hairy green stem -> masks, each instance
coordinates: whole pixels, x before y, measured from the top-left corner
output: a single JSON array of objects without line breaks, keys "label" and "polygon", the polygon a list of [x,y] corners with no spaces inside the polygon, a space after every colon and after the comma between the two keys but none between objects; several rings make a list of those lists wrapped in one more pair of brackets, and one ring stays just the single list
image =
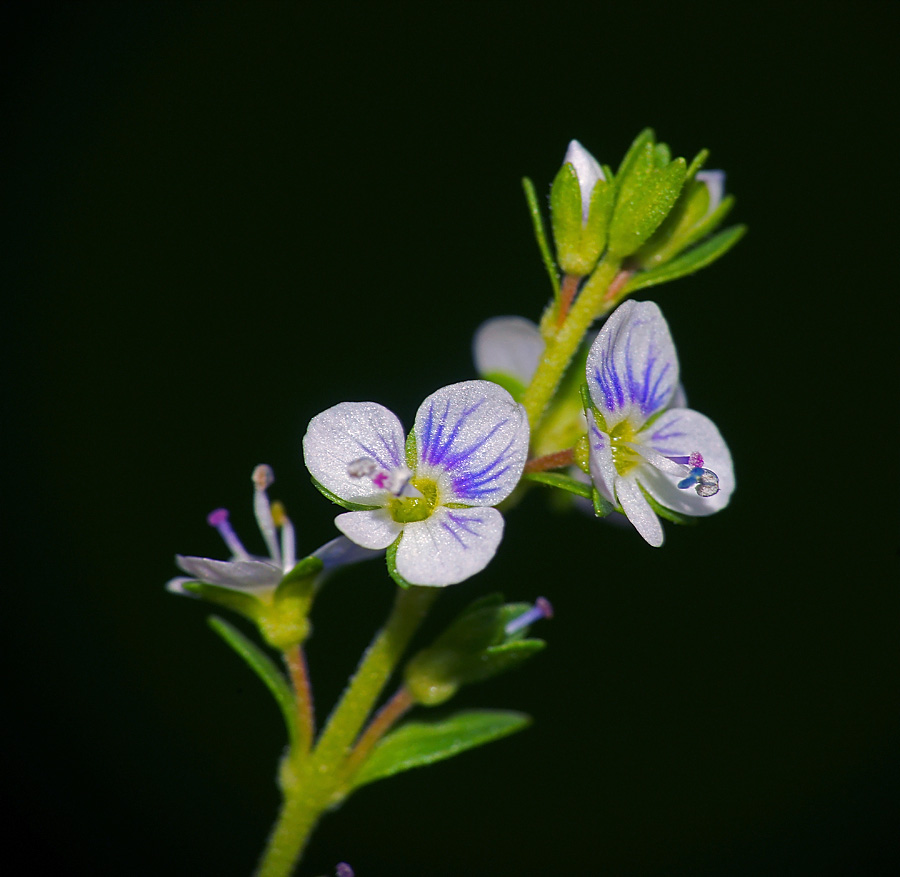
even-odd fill
[{"label": "hairy green stem", "polygon": [[522,398],[532,431],[535,431],[564,374],[567,367],[592,323],[608,309],[610,304],[606,299],[606,293],[619,271],[620,260],[607,256],[599,265],[580,291],[562,326],[546,342],[545,349],[531,382]]},{"label": "hairy green stem", "polygon": [[283,759],[280,782],[284,797],[282,808],[256,872],[257,877],[288,877],[298,863],[309,838],[323,812],[337,802],[346,791],[341,787],[346,778],[346,763],[350,750],[412,637],[425,617],[440,589],[411,586],[406,589],[399,589],[392,611],[385,625],[369,646],[312,752],[305,749],[302,741]]}]

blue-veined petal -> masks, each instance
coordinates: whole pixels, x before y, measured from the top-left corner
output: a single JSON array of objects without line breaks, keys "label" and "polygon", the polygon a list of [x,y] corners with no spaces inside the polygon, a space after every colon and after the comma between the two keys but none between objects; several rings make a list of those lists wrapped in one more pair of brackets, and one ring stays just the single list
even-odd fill
[{"label": "blue-veined petal", "polygon": [[636,302],[632,300],[621,304],[603,326],[592,346],[587,359],[586,376],[591,398],[603,415],[609,430],[626,418],[638,426],[668,405],[678,386],[678,363],[675,348],[666,322],[656,304],[652,302]]},{"label": "blue-veined petal", "polygon": [[618,477],[616,483],[616,493],[618,501],[629,520],[648,543],[654,547],[660,547],[665,539],[661,523],[634,479],[630,477]]},{"label": "blue-veined petal", "polygon": [[693,489],[679,489],[676,485],[682,476],[666,474],[647,464],[641,465],[637,477],[648,493],[662,505],[682,514],[701,516],[713,514],[726,506],[735,487],[735,478],[730,451],[714,423],[706,416],[690,409],[669,409],[637,436],[637,441],[666,457],[682,457],[698,451],[703,457],[703,466],[715,472],[719,480],[719,492],[710,497],[698,496]]},{"label": "blue-veined petal", "polygon": [[511,377],[524,386],[529,385],[545,346],[544,341],[536,324],[522,317],[514,316],[504,316],[489,319],[478,328],[473,339],[473,353],[476,369],[481,376],[500,374]]},{"label": "blue-veined petal", "polygon": [[407,581],[415,585],[440,586],[456,584],[483,570],[493,557],[502,538],[504,524],[502,514],[493,508],[476,508],[450,509],[441,506],[426,520],[406,525],[396,553],[397,572]]},{"label": "blue-veined petal", "polygon": [[593,411],[588,411],[587,415],[589,427],[588,435],[590,443],[590,465],[592,480],[594,485],[603,497],[614,504],[617,502],[615,494],[615,482],[617,475],[609,436],[598,427]]},{"label": "blue-veined petal", "polygon": [[441,503],[457,502],[475,506],[494,506],[510,494],[520,479],[528,451],[529,427],[524,408],[515,402],[506,390],[489,381],[468,381],[444,387],[427,398],[416,413],[415,431],[418,461],[416,475],[434,479],[438,483]]},{"label": "blue-veined petal", "polygon": [[395,470],[404,464],[404,431],[398,418],[384,406],[370,402],[343,402],[313,417],[303,441],[305,463],[311,474],[319,483],[340,498],[362,504],[380,505],[383,499],[383,492],[374,492],[371,480],[364,478],[353,478],[348,473],[349,464],[361,458],[370,458],[385,471]]},{"label": "blue-veined petal", "polygon": [[334,523],[344,535],[358,545],[368,549],[377,550],[386,549],[397,537],[403,531],[403,525],[394,521],[386,509],[374,509],[376,510],[347,512],[337,516]]}]

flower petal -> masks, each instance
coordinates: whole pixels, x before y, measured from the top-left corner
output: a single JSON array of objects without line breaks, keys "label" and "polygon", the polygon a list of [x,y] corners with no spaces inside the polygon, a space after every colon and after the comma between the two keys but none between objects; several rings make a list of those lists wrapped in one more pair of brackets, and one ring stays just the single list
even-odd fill
[{"label": "flower petal", "polygon": [[366,478],[351,478],[346,469],[350,463],[363,457],[371,458],[384,470],[393,470],[404,464],[404,432],[398,417],[385,407],[373,402],[344,402],[332,407],[312,418],[303,441],[305,463],[313,477],[328,490],[342,499],[363,504],[381,505],[380,495],[373,490],[372,482]]},{"label": "flower petal", "polygon": [[415,431],[418,459],[417,475],[433,478],[439,485],[441,503],[456,502],[478,506],[494,506],[510,494],[520,479],[528,451],[529,427],[524,408],[515,402],[506,390],[489,381],[468,381],[444,387],[427,398],[416,413]]},{"label": "flower petal", "polygon": [[586,376],[591,398],[604,416],[608,430],[626,418],[639,425],[668,405],[678,386],[678,363],[675,348],[666,322],[656,304],[652,302],[636,302],[632,300],[621,304],[603,326],[592,346],[587,359]]},{"label": "flower petal", "polygon": [[615,487],[615,481],[618,476],[613,458],[610,437],[598,427],[594,413],[590,410],[587,414],[589,426],[590,452],[590,465],[592,480],[596,488],[603,497],[611,502],[616,504]]},{"label": "flower petal", "polygon": [[403,526],[394,521],[385,509],[377,509],[368,511],[355,511],[342,514],[335,519],[335,524],[342,533],[355,543],[364,548],[378,550],[387,548],[403,530]]},{"label": "flower petal", "polygon": [[449,509],[441,506],[426,520],[406,525],[396,553],[397,572],[412,585],[443,586],[460,582],[483,570],[495,554],[502,537],[504,525],[502,514],[491,508]]},{"label": "flower petal", "polygon": [[317,549],[312,555],[322,561],[324,570],[328,571],[359,562],[382,556],[384,551],[365,548],[344,536],[339,536]]},{"label": "flower petal", "polygon": [[589,215],[591,195],[598,180],[605,180],[605,176],[600,165],[591,153],[586,150],[577,140],[572,140],[569,145],[563,163],[572,163],[579,183],[581,196],[583,223],[587,223]]},{"label": "flower petal", "polygon": [[268,560],[250,560],[224,561],[200,557],[176,555],[176,563],[183,571],[188,573],[196,580],[208,584],[240,590],[258,590],[276,586],[284,575],[280,565]]},{"label": "flower petal", "polygon": [[725,172],[721,170],[705,170],[697,173],[695,179],[706,186],[709,196],[709,204],[706,215],[713,212],[719,205],[723,199],[725,188]]},{"label": "flower petal", "polygon": [[629,520],[645,540],[653,547],[660,547],[664,540],[664,534],[661,523],[634,479],[630,477],[619,477],[616,482],[616,494],[619,502]]},{"label": "flower petal", "polygon": [[545,345],[537,325],[522,317],[512,316],[490,318],[478,328],[473,339],[473,352],[476,369],[481,376],[485,377],[497,374],[512,377],[524,387],[530,383],[544,349]]},{"label": "flower petal", "polygon": [[686,456],[698,451],[703,457],[703,466],[715,472],[719,479],[719,492],[712,497],[701,497],[692,489],[680,490],[676,485],[682,476],[664,474],[650,465],[642,465],[636,477],[652,497],[665,507],[682,514],[701,516],[713,514],[726,506],[735,487],[735,478],[730,451],[714,423],[706,416],[690,409],[670,409],[653,422],[652,426],[638,434],[638,441],[665,456]]}]

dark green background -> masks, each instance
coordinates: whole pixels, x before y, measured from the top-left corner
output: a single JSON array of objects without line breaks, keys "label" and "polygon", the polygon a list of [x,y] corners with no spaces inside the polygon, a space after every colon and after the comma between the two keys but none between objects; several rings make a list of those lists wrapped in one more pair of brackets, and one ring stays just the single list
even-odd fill
[{"label": "dark green background", "polygon": [[[573,136],[612,165],[647,123],[681,155],[709,147],[752,231],[726,259],[699,275],[639,296],[659,301],[673,329],[692,405],[713,417],[732,446],[739,486],[730,509],[692,529],[668,527],[664,549],[583,517],[552,515],[537,492],[510,517],[502,549],[485,574],[443,595],[435,620],[491,589],[515,599],[549,596],[558,616],[542,628],[550,648],[520,673],[464,691],[458,705],[521,708],[536,717],[530,731],[457,760],[368,787],[320,826],[302,874],[322,874],[346,859],[359,876],[892,874],[900,773],[897,635],[896,453],[888,427],[896,407],[895,245],[877,239],[891,206],[884,180],[890,147],[893,4],[857,3],[759,7],[726,18],[686,5],[548,4],[538,17],[506,4],[389,7],[287,4],[4,4],[2,8],[5,166],[5,352],[10,354],[5,465],[8,777],[16,843],[57,874],[249,875],[278,804],[272,776],[283,740],[278,714],[257,682],[204,625],[205,607],[165,594],[174,552],[222,555],[204,514],[225,504],[248,542],[252,539],[250,470],[268,461],[307,551],[332,537],[332,509],[307,481],[299,444],[309,417],[340,400],[377,399],[410,423],[419,402],[437,387],[473,376],[468,339],[483,318],[511,312],[537,317],[548,293],[519,186],[525,173],[544,191]],[[323,592],[308,653],[323,714],[390,601],[393,586],[375,565],[348,574]]]}]

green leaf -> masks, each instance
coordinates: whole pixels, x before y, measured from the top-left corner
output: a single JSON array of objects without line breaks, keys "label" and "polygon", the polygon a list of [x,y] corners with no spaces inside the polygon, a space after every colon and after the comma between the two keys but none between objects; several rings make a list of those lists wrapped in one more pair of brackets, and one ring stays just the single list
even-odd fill
[{"label": "green leaf", "polygon": [[532,221],[535,237],[554,292],[554,296],[558,301],[560,284],[558,273],[550,251],[543,220],[533,183],[529,178],[525,177],[522,182]]},{"label": "green leaf", "polygon": [[620,294],[623,297],[640,289],[677,279],[695,272],[717,260],[736,244],[746,231],[746,226],[738,225],[724,230],[665,264],[645,272],[638,272],[624,285]]},{"label": "green leaf", "polygon": [[535,472],[527,473],[523,476],[527,480],[560,489],[587,499],[591,499],[592,489],[590,485],[579,481],[561,473],[553,472]]},{"label": "green leaf", "polygon": [[491,372],[480,376],[485,380],[495,383],[507,390],[516,402],[520,402],[523,395],[527,387],[516,377],[499,372]]},{"label": "green leaf", "polygon": [[524,729],[531,721],[529,716],[518,712],[494,710],[473,710],[456,713],[447,719],[427,722],[408,722],[389,734],[378,744],[353,780],[353,789],[410,769],[423,766],[449,758],[468,750]]},{"label": "green leaf", "polygon": [[592,499],[596,517],[605,517],[617,510],[615,506],[603,496],[595,489],[592,490]]},{"label": "green leaf", "polygon": [[373,510],[379,506],[364,505],[345,500],[333,493],[321,484],[313,477],[311,477],[312,484],[327,498],[336,504],[352,511]]},{"label": "green leaf", "polygon": [[321,559],[313,556],[309,556],[300,560],[282,579],[279,583],[276,593],[283,590],[287,590],[290,585],[307,580],[322,571],[324,565]]},{"label": "green leaf", "polygon": [[230,623],[217,616],[212,616],[207,620],[210,627],[225,640],[263,682],[272,694],[281,710],[291,744],[297,739],[297,705],[292,690],[285,677],[272,660],[254,643]]},{"label": "green leaf", "polygon": [[227,608],[255,621],[263,609],[262,601],[254,594],[230,588],[197,581],[188,581],[183,584],[184,590],[201,598],[220,606]]},{"label": "green leaf", "polygon": [[704,166],[709,154],[709,151],[705,149],[701,149],[689,165],[686,176],[686,180],[693,180],[697,172]]}]

